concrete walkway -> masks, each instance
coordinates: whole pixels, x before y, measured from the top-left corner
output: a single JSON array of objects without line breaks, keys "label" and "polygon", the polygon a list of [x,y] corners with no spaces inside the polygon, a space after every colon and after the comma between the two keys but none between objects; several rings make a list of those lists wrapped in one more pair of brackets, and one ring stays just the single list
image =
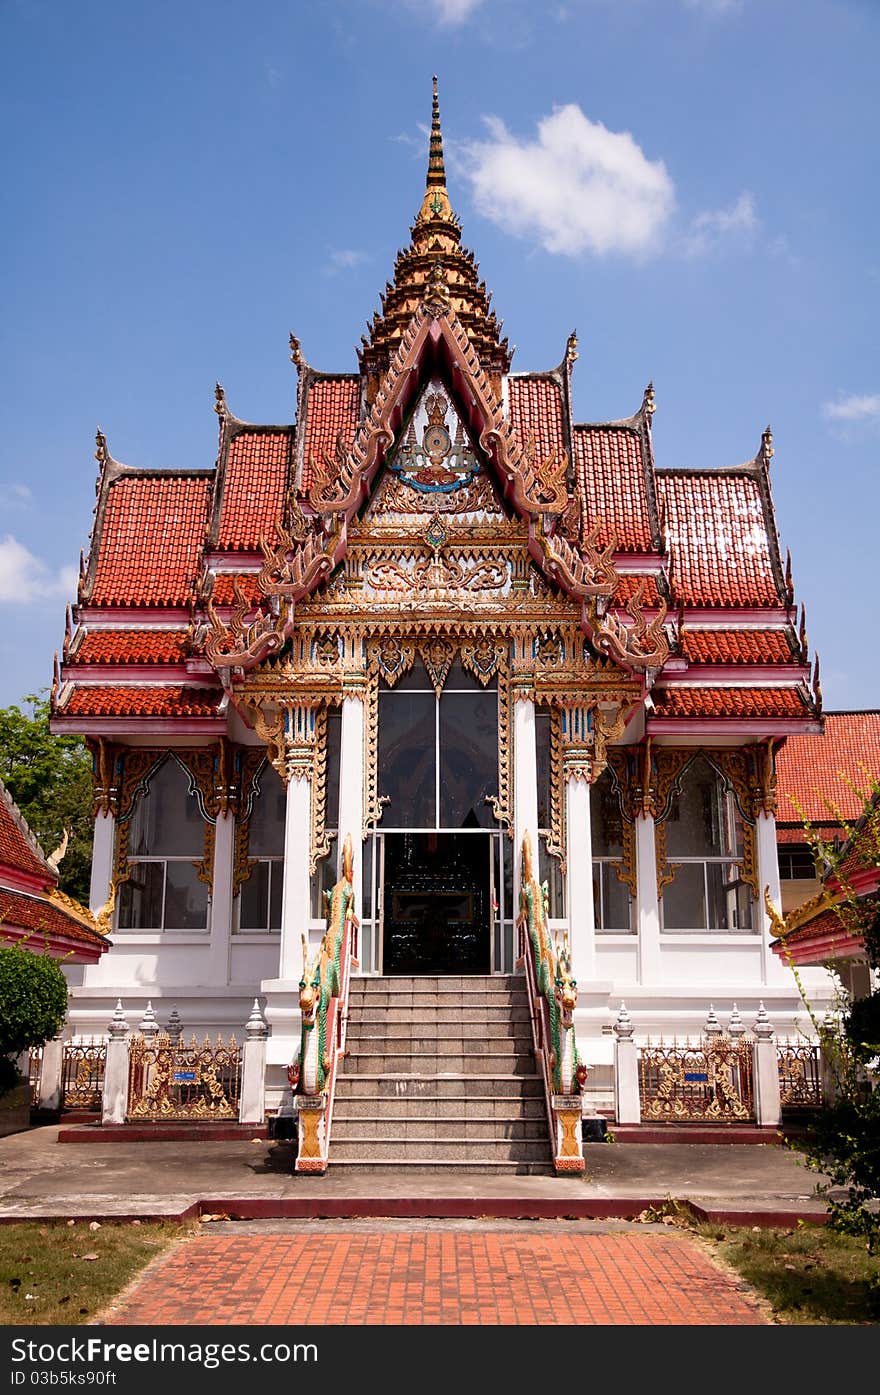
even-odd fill
[{"label": "concrete walkway", "polygon": [[58,1144],[56,1127],[42,1127],[0,1139],[0,1221],[43,1218],[168,1218],[213,1214],[244,1218],[391,1217],[627,1218],[672,1200],[689,1203],[710,1220],[791,1225],[797,1218],[822,1219],[826,1207],[815,1194],[816,1179],[789,1149],[777,1145],[596,1143],[586,1145],[587,1175],[575,1178],[466,1173],[401,1175],[332,1168],[323,1178],[293,1174],[291,1145],[261,1139],[250,1141]]}]

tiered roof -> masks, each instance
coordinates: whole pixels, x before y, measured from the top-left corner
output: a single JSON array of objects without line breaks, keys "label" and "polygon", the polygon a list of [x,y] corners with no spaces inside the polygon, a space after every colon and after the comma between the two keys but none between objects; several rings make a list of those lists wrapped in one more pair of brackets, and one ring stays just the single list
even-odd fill
[{"label": "tiered roof", "polygon": [[55,861],[46,857],[2,781],[0,781],[0,944],[23,942],[36,951],[79,963],[96,962],[110,944],[89,912],[59,892]]},{"label": "tiered roof", "polygon": [[[290,542],[296,600],[313,590],[345,556],[347,527],[371,493],[389,446],[429,373],[444,373],[507,509],[529,524],[529,553],[552,587],[573,598],[598,594],[586,584],[600,572],[607,581],[599,603],[579,606],[588,639],[603,624],[616,642],[600,648],[643,682],[647,733],[660,741],[784,737],[821,730],[819,692],[811,688],[805,634],[797,629],[792,580],[780,557],[770,487],[771,439],[766,430],[756,457],[741,466],[704,469],[656,469],[652,439],[653,387],[633,417],[595,423],[573,421],[570,378],[577,353],[573,334],[560,364],[544,372],[510,372],[511,355],[473,255],[461,247],[461,228],[448,197],[435,83],[428,176],[421,208],[358,354],[357,371],[326,374],[311,369],[293,335],[290,349],[299,374],[294,424],[255,426],[232,416],[219,386],[220,446],[212,470],[133,470],[113,460],[100,433],[98,501],[89,554],[53,695],[55,730],[182,736],[227,730],[225,686],[235,688],[234,665],[227,658],[222,677],[200,641],[208,604],[223,624],[238,612],[248,625],[272,614],[258,574],[281,529]],[[258,662],[257,644],[241,663]]]},{"label": "tiered roof", "polygon": [[791,736],[779,755],[777,765],[778,837],[781,842],[803,844],[807,842],[804,826],[805,819],[825,841],[832,841],[845,825],[850,825],[862,815],[865,799],[880,776],[880,709],[848,712],[827,712],[824,717],[824,733],[819,737]]}]

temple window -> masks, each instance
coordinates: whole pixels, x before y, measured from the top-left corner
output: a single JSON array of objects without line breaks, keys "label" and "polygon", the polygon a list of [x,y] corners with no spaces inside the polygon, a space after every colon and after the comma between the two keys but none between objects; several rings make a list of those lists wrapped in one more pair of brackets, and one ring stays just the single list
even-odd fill
[{"label": "temple window", "polygon": [[597,932],[614,933],[632,933],[632,896],[619,874],[624,870],[624,835],[623,820],[619,796],[610,773],[607,768],[591,786],[590,795],[595,927]]},{"label": "temple window", "polygon": [[485,687],[458,662],[452,664],[439,698],[422,663],[417,661],[393,688],[382,682],[379,693],[378,775],[380,794],[388,799],[383,818],[383,829],[489,829],[497,827],[488,797],[498,795],[498,686],[494,679]]},{"label": "temple window", "polygon": [[751,889],[741,876],[744,851],[743,822],[730,787],[702,755],[689,764],[682,775],[663,826],[671,880],[664,888],[661,903],[662,925],[666,932],[721,931],[750,931],[752,927]]},{"label": "temple window", "polygon": [[150,775],[147,787],[137,798],[128,833],[128,876],[120,886],[118,928],[122,930],[207,930],[209,886],[198,875],[205,852],[205,825],[188,775],[171,755]]},{"label": "temple window", "polygon": [[259,771],[254,783],[254,795],[247,823],[247,863],[250,871],[241,886],[238,923],[240,931],[280,931],[281,921],[285,828],[286,793],[283,781],[268,761]]}]

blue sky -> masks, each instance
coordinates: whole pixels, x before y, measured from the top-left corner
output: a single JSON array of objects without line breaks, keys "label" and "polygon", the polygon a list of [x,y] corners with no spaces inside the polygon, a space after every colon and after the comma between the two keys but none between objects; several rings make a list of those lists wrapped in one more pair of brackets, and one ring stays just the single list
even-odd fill
[{"label": "blue sky", "polygon": [[806,602],[810,647],[820,652],[826,709],[880,706],[880,665],[874,620],[880,414],[876,345],[880,260],[876,238],[880,7],[875,0],[392,0],[107,3],[103,0],[0,0],[0,99],[4,152],[0,340],[0,705],[48,684],[94,503],[94,431],[100,424],[114,456],[134,466],[207,467],[216,460],[215,380],[224,385],[232,412],[250,422],[292,421],[296,380],[286,344],[292,328],[314,367],[345,372],[421,201],[433,72],[438,73],[450,193],[522,371],[558,364],[571,328],[580,335],[573,393],[581,421],[630,416],[650,379],[656,385],[655,452],[659,466],[723,466],[752,458],[768,421],[774,430],[773,486],[781,544],[791,549],[797,600]]}]

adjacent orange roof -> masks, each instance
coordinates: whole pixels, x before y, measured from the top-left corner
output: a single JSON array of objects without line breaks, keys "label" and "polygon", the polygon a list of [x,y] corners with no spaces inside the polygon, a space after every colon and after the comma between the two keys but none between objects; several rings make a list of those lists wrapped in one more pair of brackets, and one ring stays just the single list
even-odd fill
[{"label": "adjacent orange roof", "polygon": [[727,606],[760,607],[781,605],[771,566],[766,523],[756,480],[744,473],[689,473],[657,472],[658,495],[665,508],[667,541],[673,553],[673,584],[676,600],[690,606]]},{"label": "adjacent orange roof", "polygon": [[0,862],[41,878],[47,883],[56,879],[51,872],[25,822],[4,785],[0,780]]},{"label": "adjacent orange roof", "polygon": [[308,389],[305,411],[305,424],[303,450],[303,473],[300,490],[305,494],[312,482],[311,459],[319,459],[322,449],[333,457],[337,438],[340,433],[347,449],[351,446],[358,426],[361,384],[358,377],[347,376],[343,377],[320,377],[313,380]]},{"label": "adjacent orange roof", "polygon": [[784,630],[692,631],[685,628],[682,643],[682,649],[685,656],[692,664],[789,664],[798,662],[791,652]]},{"label": "adjacent orange roof", "polygon": [[273,537],[273,523],[283,519],[293,435],[292,429],[261,430],[248,427],[237,432],[229,442],[226,459],[217,546],[222,549],[255,550],[262,535]]},{"label": "adjacent orange roof", "polygon": [[111,482],[96,544],[99,553],[89,601],[92,605],[180,605],[186,602],[199,566],[204,540],[210,484],[204,476],[162,476],[128,473]]},{"label": "adjacent orange roof", "polygon": [[649,552],[655,550],[651,532],[640,436],[634,428],[610,426],[595,427],[580,425],[574,428],[576,486],[580,496],[587,529],[601,522],[599,545],[603,547],[615,537],[617,549],[624,551]]},{"label": "adjacent orange roof", "polygon": [[612,604],[617,607],[624,607],[632,597],[640,585],[644,584],[644,591],[642,604],[647,607],[657,607],[663,602],[659,593],[655,576],[649,573],[639,575],[627,574],[622,575],[613,596]]},{"label": "adjacent orange roof", "polygon": [[215,572],[213,589],[210,594],[214,605],[237,605],[234,588],[236,581],[242,595],[255,604],[264,598],[256,572]]},{"label": "adjacent orange roof", "polygon": [[34,932],[34,937],[29,943],[38,953],[41,948],[38,938],[42,935],[54,935],[104,949],[109,947],[109,942],[96,930],[91,930],[60,907],[44,899],[0,888],[0,924],[13,928],[20,928]]},{"label": "adjacent orange roof", "polygon": [[871,778],[880,778],[880,711],[824,713],[825,734],[816,736],[790,735],[777,756],[777,818],[783,822],[800,822],[803,815],[812,823],[828,824],[839,819],[851,821],[859,818],[863,811],[862,792],[869,792]]},{"label": "adjacent orange roof", "polygon": [[90,685],[77,687],[61,711],[64,716],[123,716],[128,715],[182,717],[196,717],[215,716],[222,696],[221,688],[204,688],[186,685],[148,685],[126,684],[116,686]]},{"label": "adjacent orange roof", "polygon": [[163,631],[137,630],[101,630],[87,633],[76,651],[67,661],[73,664],[169,664],[181,662],[186,656],[187,648],[187,630]]},{"label": "adjacent orange roof", "polygon": [[559,383],[550,377],[509,375],[508,382],[510,423],[518,434],[523,447],[527,446],[530,436],[534,435],[536,459],[547,459],[554,451],[559,459],[565,449],[562,401]]},{"label": "adjacent orange roof", "polygon": [[676,688],[655,688],[652,694],[656,717],[706,717],[725,718],[806,717],[808,712],[797,689],[789,687],[739,687],[713,688],[680,687]]}]

